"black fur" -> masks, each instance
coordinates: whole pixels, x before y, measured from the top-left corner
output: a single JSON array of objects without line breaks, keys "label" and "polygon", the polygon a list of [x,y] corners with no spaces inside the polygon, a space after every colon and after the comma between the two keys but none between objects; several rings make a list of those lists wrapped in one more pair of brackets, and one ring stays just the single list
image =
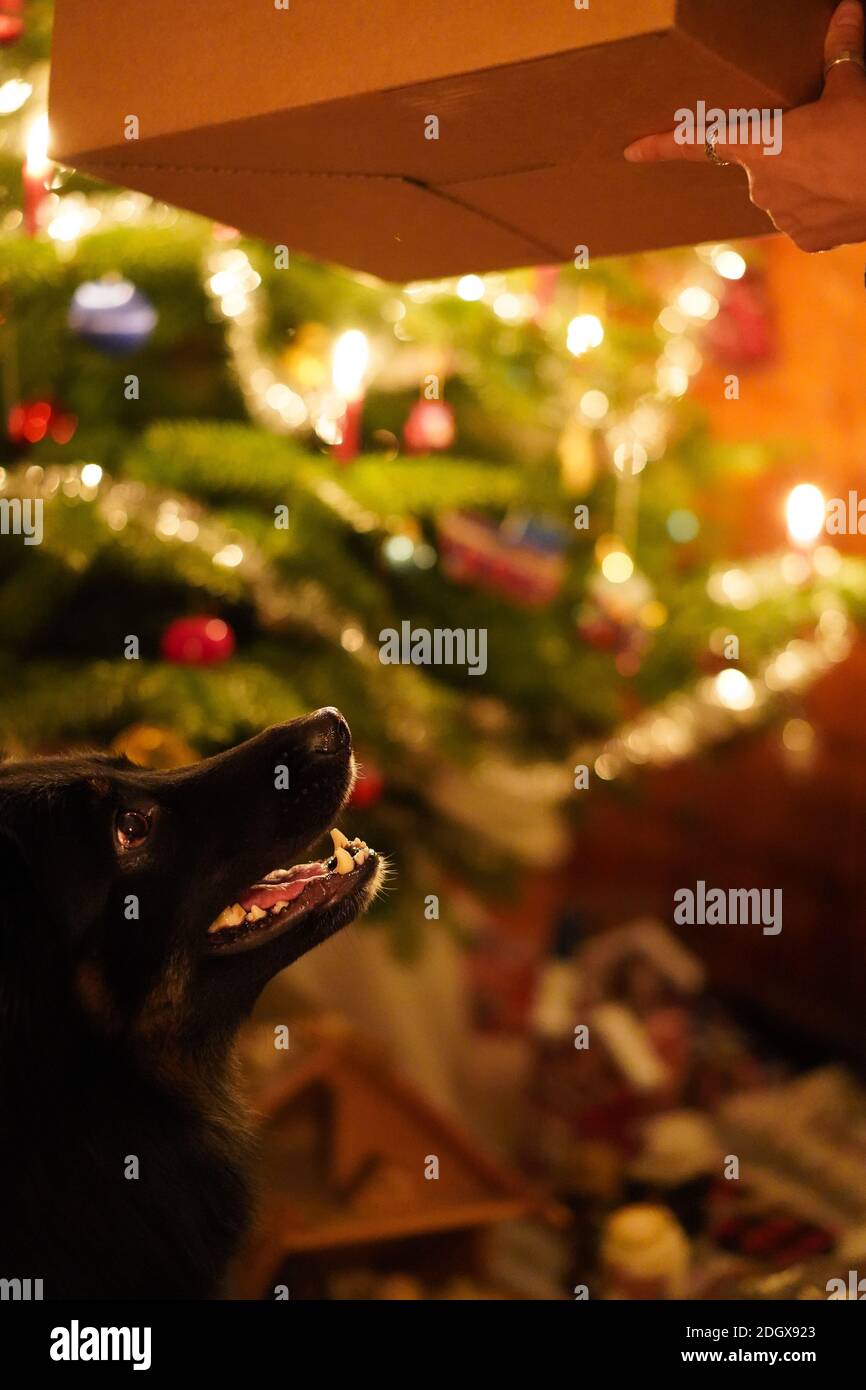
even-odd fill
[{"label": "black fur", "polygon": [[[238,1027],[269,978],[362,911],[375,891],[380,865],[371,860],[351,894],[299,921],[282,936],[240,955],[207,955],[207,925],[249,885],[271,870],[306,858],[346,801],[354,774],[348,725],[336,711],[324,710],[273,729],[220,756],[173,772],[149,772],[104,755],[49,758],[0,766],[0,1278],[43,1279],[45,1298],[207,1298],[219,1295],[226,1267],[250,1218],[250,1136],[232,1088],[232,1043]],[[147,811],[152,829],[140,847],[123,851],[117,840],[118,812]],[[277,789],[275,768],[289,769],[289,790]],[[130,895],[139,902],[139,920],[128,918]],[[132,1156],[138,1160],[139,1178],[127,1178]]]}]

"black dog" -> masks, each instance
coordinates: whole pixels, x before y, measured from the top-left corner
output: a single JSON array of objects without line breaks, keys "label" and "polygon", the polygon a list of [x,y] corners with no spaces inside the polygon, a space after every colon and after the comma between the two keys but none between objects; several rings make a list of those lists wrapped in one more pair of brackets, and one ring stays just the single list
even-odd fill
[{"label": "black dog", "polygon": [[150,772],[105,756],[49,758],[0,766],[0,1279],[42,1279],[45,1298],[206,1298],[220,1295],[222,1274],[250,1218],[250,1137],[232,1086],[232,1045],[237,1028],[270,978],[366,909],[380,884],[383,865],[376,853],[336,831],[325,861],[299,864],[342,809],[355,778],[350,731],[341,714],[327,708],[263,733],[231,751],[176,772]]}]

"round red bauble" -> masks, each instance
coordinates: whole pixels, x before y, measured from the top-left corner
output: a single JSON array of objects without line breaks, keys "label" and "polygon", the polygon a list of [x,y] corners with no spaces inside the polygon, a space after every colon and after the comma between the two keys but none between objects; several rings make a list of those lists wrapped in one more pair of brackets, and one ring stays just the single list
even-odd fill
[{"label": "round red bauble", "polygon": [[384,788],[384,777],[373,761],[362,757],[360,761],[360,772],[349,802],[351,807],[361,809],[377,804],[381,798]]},{"label": "round red bauble", "polygon": [[614,651],[619,647],[621,640],[621,630],[614,624],[603,618],[589,618],[578,622],[578,633],[587,644],[600,651]]},{"label": "round red bauble", "polygon": [[55,403],[49,400],[34,400],[14,405],[9,411],[7,423],[8,436],[12,442],[24,446],[38,443],[49,437],[55,444],[66,444],[72,439],[77,427],[77,418],[59,409]]},{"label": "round red bauble", "polygon": [[703,672],[710,675],[715,675],[729,664],[723,656],[707,648],[699,652],[697,656],[697,666]]},{"label": "round red bauble", "polygon": [[405,446],[410,452],[417,453],[448,449],[453,442],[455,435],[454,415],[450,405],[442,401],[430,400],[418,400],[413,404],[404,426],[403,437]]},{"label": "round red bauble", "polygon": [[717,361],[725,365],[746,365],[767,363],[773,359],[777,346],[771,303],[764,278],[755,271],[738,281],[731,283],[726,287],[717,316],[705,327],[702,337]]},{"label": "round red bauble", "polygon": [[176,619],[166,629],[161,638],[161,648],[164,659],[172,663],[201,666],[220,663],[229,659],[235,651],[235,637],[231,628],[224,620],[211,616],[203,615]]},{"label": "round red bauble", "polygon": [[17,41],[22,35],[24,30],[23,7],[23,0],[0,0],[0,46],[7,46]]}]

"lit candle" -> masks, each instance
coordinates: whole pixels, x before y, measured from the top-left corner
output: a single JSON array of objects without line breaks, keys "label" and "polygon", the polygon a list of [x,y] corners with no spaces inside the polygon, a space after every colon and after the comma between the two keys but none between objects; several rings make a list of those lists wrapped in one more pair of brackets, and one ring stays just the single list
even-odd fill
[{"label": "lit candle", "polygon": [[52,171],[53,165],[48,156],[49,133],[47,116],[43,115],[37,118],[31,126],[28,137],[22,178],[24,195],[24,228],[28,235],[35,236],[39,228],[39,211],[47,195],[46,182]]},{"label": "lit candle", "polygon": [[332,447],[332,456],[346,463],[358,456],[360,445],[364,395],[364,379],[369,361],[369,347],[367,339],[360,330],[350,330],[340,335],[334,346],[332,365],[332,378],[335,391],[345,400],[345,409],[340,423],[341,441]]}]

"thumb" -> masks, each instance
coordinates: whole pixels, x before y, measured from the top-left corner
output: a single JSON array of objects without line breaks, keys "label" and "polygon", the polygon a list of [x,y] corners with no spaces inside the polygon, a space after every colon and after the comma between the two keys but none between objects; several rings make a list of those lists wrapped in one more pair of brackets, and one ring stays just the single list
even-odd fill
[{"label": "thumb", "polygon": [[857,58],[862,64],[864,56],[864,13],[860,0],[842,0],[831,18],[826,37],[824,54],[825,66],[835,62],[827,71],[825,91],[829,92],[842,91],[866,84],[866,75],[857,62],[836,62],[845,55]]}]

